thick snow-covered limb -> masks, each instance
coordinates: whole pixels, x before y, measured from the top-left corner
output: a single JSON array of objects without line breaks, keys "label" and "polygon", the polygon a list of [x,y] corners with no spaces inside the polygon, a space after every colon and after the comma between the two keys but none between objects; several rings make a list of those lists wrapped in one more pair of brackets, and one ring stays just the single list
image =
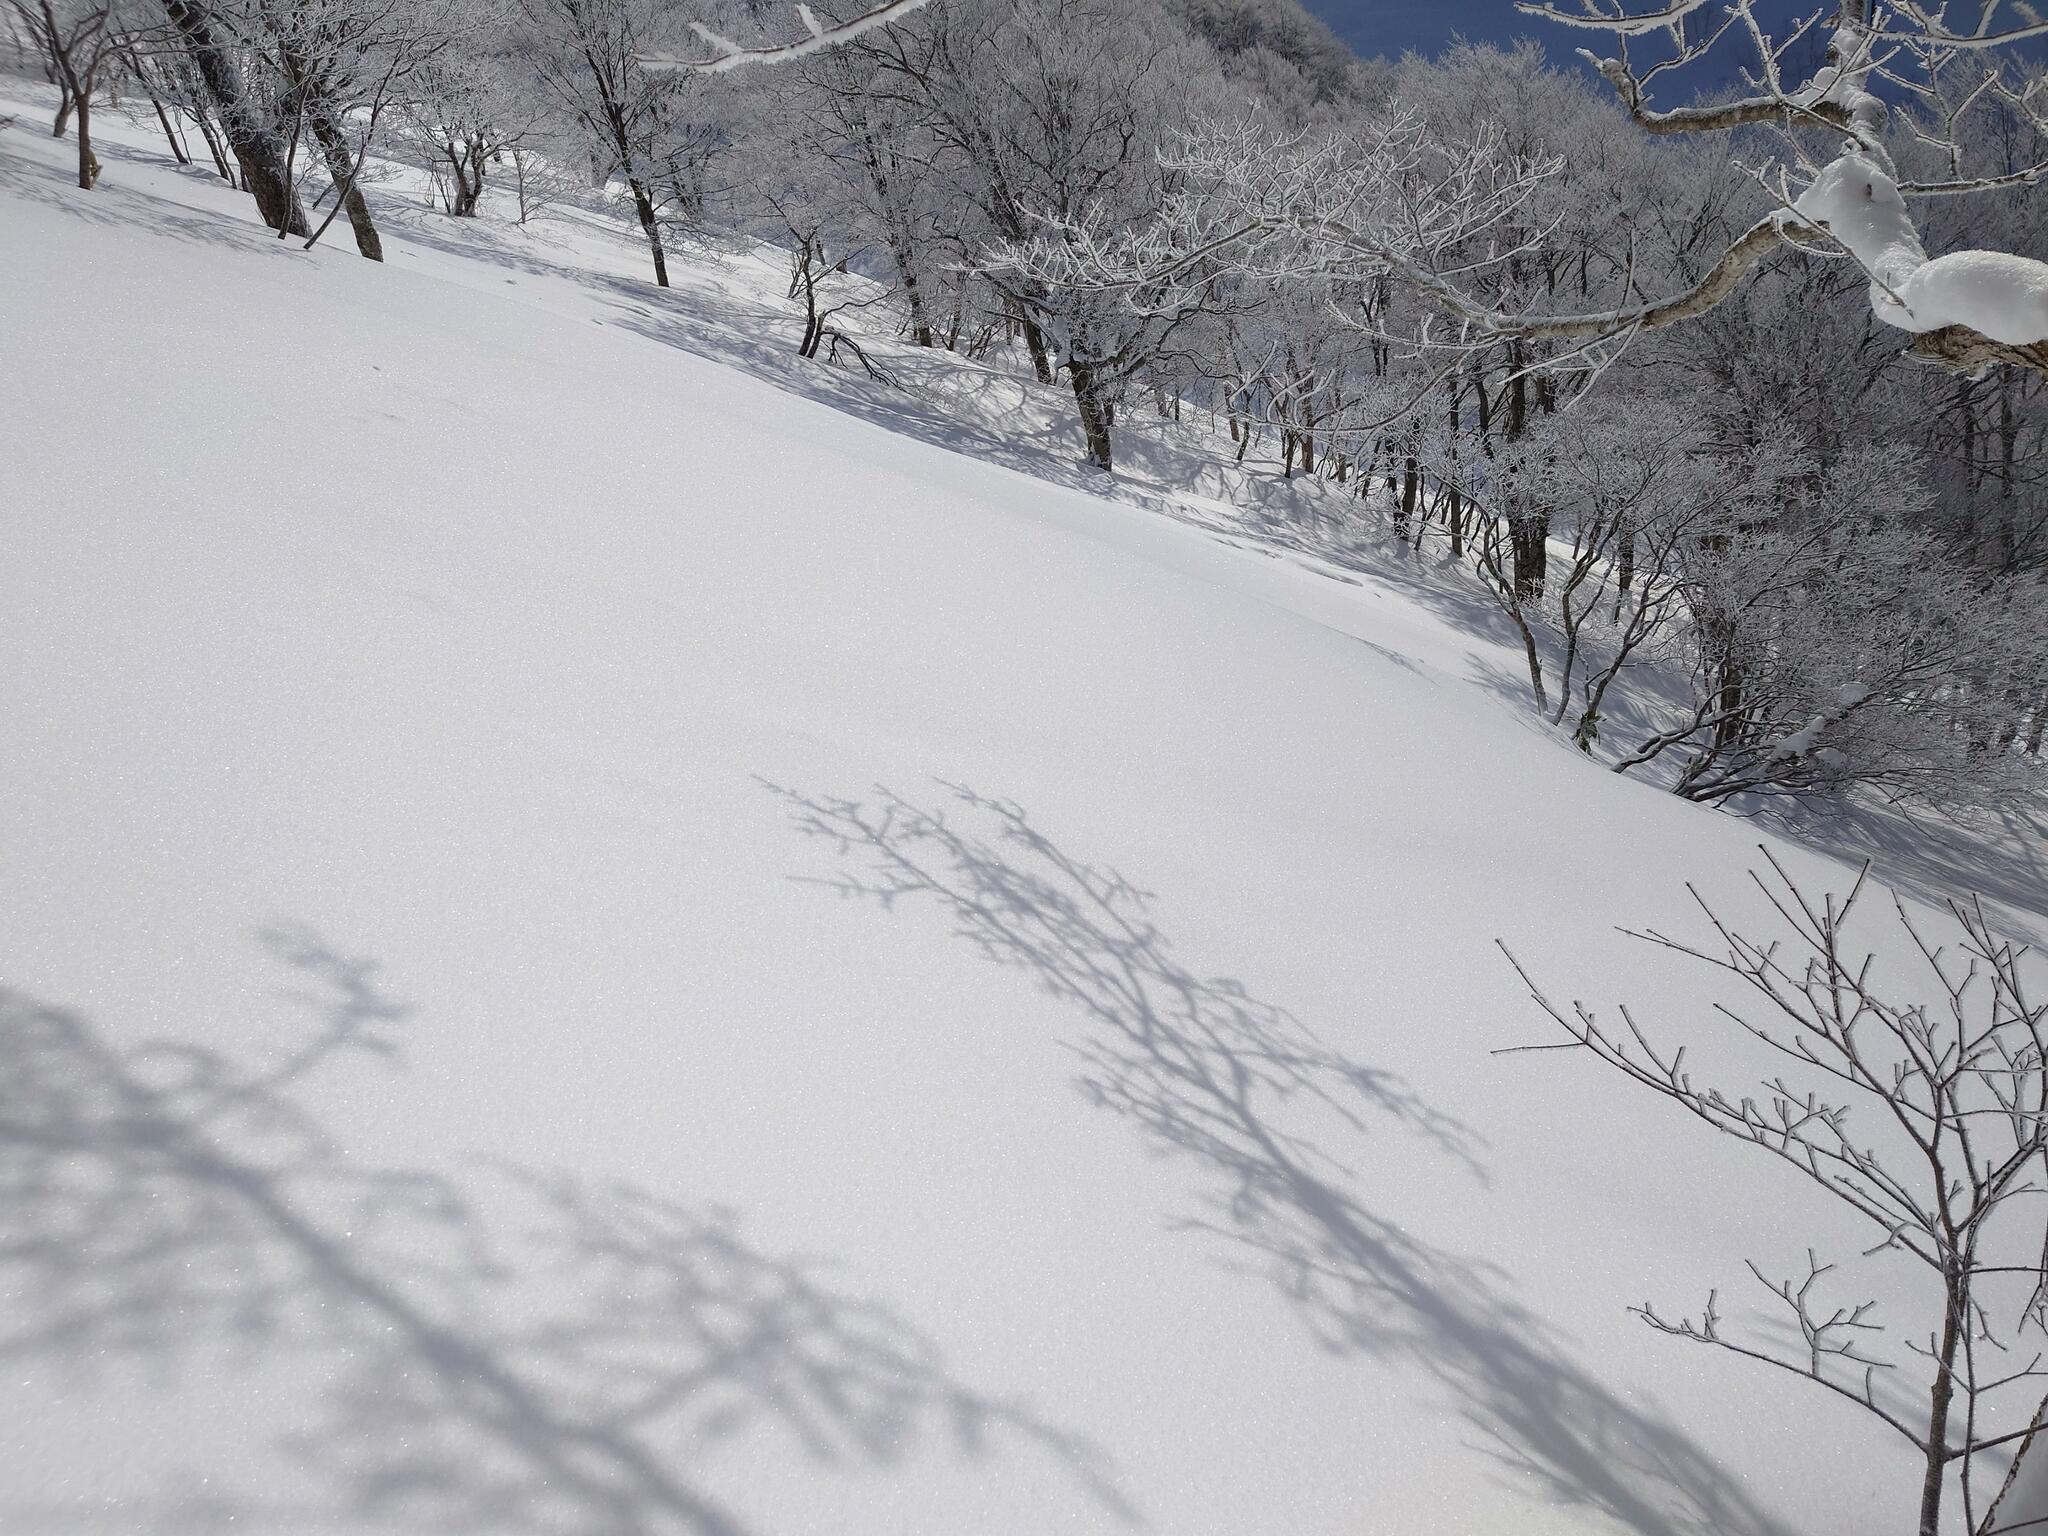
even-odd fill
[{"label": "thick snow-covered limb", "polygon": [[1900,329],[1918,333],[1961,327],[2009,348],[2048,342],[2048,263],[2003,252],[1969,250],[1928,258],[1899,189],[1888,170],[1871,156],[1852,152],[1829,163],[1794,204],[1795,212],[1847,249],[1871,276],[1871,302],[1877,317]]},{"label": "thick snow-covered limb", "polygon": [[1917,334],[1907,350],[1916,358],[1956,372],[1974,373],[1992,365],[2017,367],[2048,375],[2048,340],[2019,344],[1996,342],[1967,327],[1956,324]]},{"label": "thick snow-covered limb", "polygon": [[872,29],[901,18],[925,5],[929,0],[890,0],[839,25],[822,26],[806,4],[797,7],[808,35],[791,43],[748,48],[700,23],[692,23],[692,30],[717,52],[708,59],[687,59],[671,55],[641,55],[640,67],[654,72],[709,74],[722,73],[748,64],[785,62],[846,44]]},{"label": "thick snow-covered limb", "polygon": [[[1989,345],[1974,345],[1956,336],[1975,365],[1994,359],[2035,367],[2048,347],[2048,263],[2005,252],[1966,250],[1930,259],[1909,212],[1881,138],[1885,108],[1864,86],[1874,44],[1861,28],[1845,25],[1836,31],[1828,66],[1817,72],[1805,95],[1839,104],[1849,112],[1857,145],[1823,167],[1793,204],[1793,213],[1840,244],[1869,273],[1872,310],[1884,322],[1917,335],[1935,332],[1968,333]],[[1953,360],[1946,350],[1921,350],[1920,355],[1944,362]]]}]

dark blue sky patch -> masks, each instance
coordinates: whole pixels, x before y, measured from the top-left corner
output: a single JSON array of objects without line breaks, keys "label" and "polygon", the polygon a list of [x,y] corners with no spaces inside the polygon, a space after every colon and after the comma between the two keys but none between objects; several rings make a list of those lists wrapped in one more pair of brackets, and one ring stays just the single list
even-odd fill
[{"label": "dark blue sky patch", "polygon": [[[1456,38],[1507,45],[1520,38],[1536,39],[1559,68],[1591,72],[1575,52],[1583,47],[1598,53],[1613,52],[1613,39],[1603,34],[1564,26],[1516,11],[1511,0],[1302,0],[1305,5],[1362,56],[1398,57],[1408,51],[1434,56]],[[1714,54],[1686,74],[1682,84],[1667,76],[1659,82],[1658,100],[1669,106],[1698,91],[1722,92],[1740,85],[1740,71],[1753,63],[1746,40],[1733,35],[1723,40]],[[1793,0],[1764,0],[1758,14],[1781,37],[1819,6],[1819,0],[1802,6]],[[1802,54],[1810,48],[1816,60],[1825,43],[1827,27],[1823,24],[1802,40]],[[1655,40],[1637,40],[1634,48],[1645,61],[1658,57]]]}]

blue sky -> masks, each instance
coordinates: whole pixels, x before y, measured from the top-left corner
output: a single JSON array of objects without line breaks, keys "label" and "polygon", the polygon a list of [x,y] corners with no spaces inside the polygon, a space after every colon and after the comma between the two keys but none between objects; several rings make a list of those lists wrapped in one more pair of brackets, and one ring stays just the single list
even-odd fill
[{"label": "blue sky", "polygon": [[[1601,35],[1555,24],[1516,11],[1512,0],[1303,0],[1304,4],[1361,55],[1395,57],[1408,50],[1434,55],[1458,35],[1475,42],[1506,43],[1522,36],[1540,40],[1552,62],[1577,71],[1588,68],[1575,54],[1575,48],[1611,46]],[[1693,91],[1721,90],[1735,85],[1751,58],[1740,39],[1725,39],[1715,54],[1683,74],[1684,86],[1667,79],[1657,99],[1667,105]],[[1789,31],[1795,17],[1804,17],[1820,6],[1820,0],[1763,0],[1758,12],[1766,23]],[[1813,34],[1809,45],[1818,55],[1825,29]],[[1644,58],[1655,56],[1655,46],[1639,44]]]},{"label": "blue sky", "polygon": [[1504,42],[1519,36],[1539,36],[1554,58],[1570,58],[1573,40],[1563,34],[1566,30],[1516,12],[1510,0],[1304,0],[1305,7],[1322,19],[1361,55],[1380,54],[1391,58],[1409,50],[1434,54],[1456,34],[1475,41]]}]

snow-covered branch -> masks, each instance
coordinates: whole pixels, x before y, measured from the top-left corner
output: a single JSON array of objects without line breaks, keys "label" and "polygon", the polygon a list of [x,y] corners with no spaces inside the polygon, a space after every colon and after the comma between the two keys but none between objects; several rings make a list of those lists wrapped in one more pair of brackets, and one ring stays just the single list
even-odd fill
[{"label": "snow-covered branch", "polygon": [[692,59],[670,54],[644,54],[638,61],[648,71],[695,74],[717,74],[751,64],[772,64],[788,62],[847,44],[873,29],[902,18],[922,7],[929,0],[887,0],[883,3],[842,23],[822,24],[808,4],[798,4],[796,10],[807,35],[787,43],[745,46],[701,23],[691,23],[691,29],[713,52],[709,57]]}]

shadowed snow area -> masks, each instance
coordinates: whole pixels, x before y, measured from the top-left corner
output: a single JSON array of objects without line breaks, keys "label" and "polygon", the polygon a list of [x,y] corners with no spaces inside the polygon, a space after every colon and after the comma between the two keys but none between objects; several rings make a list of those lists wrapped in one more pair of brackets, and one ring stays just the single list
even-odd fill
[{"label": "shadowed snow area", "polygon": [[[625,228],[581,211],[533,227],[435,218],[387,182],[388,262],[269,239],[244,199],[105,113],[102,186],[77,192],[31,87],[11,83],[0,129],[0,721],[0,1531],[1038,1536],[1074,1531],[1852,1536],[1909,1508],[1916,1471],[1871,1422],[1772,1374],[1642,1328],[1627,1305],[1697,1306],[1709,1287],[1871,1241],[1800,1184],[1565,1053],[1490,1055],[1548,1035],[1493,938],[1564,995],[1624,999],[1671,1031],[1708,1028],[1711,983],[1613,929],[1691,930],[1686,880],[1750,920],[1758,837],[1815,887],[1847,884],[1854,862],[1604,772],[1503,704],[1521,661],[1458,578],[1341,530],[1336,493],[1236,467],[1197,429],[1135,425],[1114,497],[1098,494],[1061,399],[1007,372],[874,340],[890,383],[799,360],[773,253],[694,250],[656,291]],[[2018,930],[2044,922],[2039,862],[2012,841],[1992,872]],[[1957,861],[1872,824],[1907,889],[1939,895]]]}]

